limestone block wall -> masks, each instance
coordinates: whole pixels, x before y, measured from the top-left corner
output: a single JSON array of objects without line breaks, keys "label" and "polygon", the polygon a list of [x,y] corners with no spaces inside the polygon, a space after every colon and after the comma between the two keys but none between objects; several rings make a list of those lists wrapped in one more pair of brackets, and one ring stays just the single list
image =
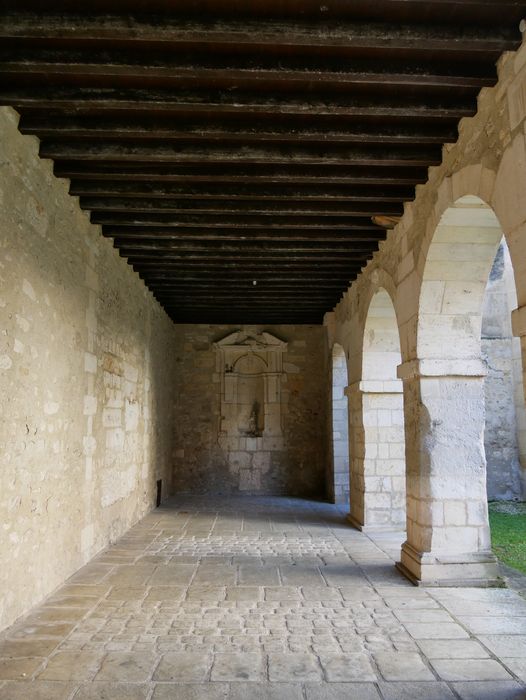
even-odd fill
[{"label": "limestone block wall", "polygon": [[[325,329],[320,326],[241,326],[178,325],[174,355],[178,369],[173,389],[176,400],[174,428],[176,443],[173,483],[175,492],[230,494],[280,494],[321,497],[325,495],[328,357]],[[252,431],[248,430],[251,401],[245,397],[238,413],[231,403],[222,403],[225,378],[217,356],[223,340],[236,332],[240,343],[262,338],[265,333],[286,343],[279,380],[273,367],[267,379],[267,389],[257,394],[259,420],[266,419]],[[251,365],[255,377],[259,361],[252,363],[236,349],[232,357],[244,366],[248,378]],[[276,397],[279,388],[279,409],[264,402]],[[228,385],[236,368],[229,366],[226,377]],[[265,357],[265,350],[256,348],[253,353]],[[239,425],[234,424],[235,415],[239,415]],[[263,397],[268,390],[272,396]]]},{"label": "limestone block wall", "polygon": [[53,177],[51,162],[38,159],[38,140],[18,133],[16,112],[6,108],[0,110],[0,609],[0,628],[5,627],[52,591],[95,554],[128,529],[155,504],[156,480],[163,479],[165,494],[170,490],[173,425],[173,388],[175,328],[136,275],[80,209],[77,200],[67,195],[68,183]]},{"label": "limestone block wall", "polygon": [[520,356],[520,344],[517,338],[512,337],[511,312],[516,306],[515,284],[508,250],[504,240],[500,246],[491,271],[485,293],[482,317],[482,355],[487,365],[487,375],[485,381],[485,399],[486,413],[484,439],[487,464],[487,491],[489,500],[508,499],[518,499],[522,495],[521,472],[521,457],[519,447],[519,423],[524,403],[521,372],[517,372],[517,360]]}]

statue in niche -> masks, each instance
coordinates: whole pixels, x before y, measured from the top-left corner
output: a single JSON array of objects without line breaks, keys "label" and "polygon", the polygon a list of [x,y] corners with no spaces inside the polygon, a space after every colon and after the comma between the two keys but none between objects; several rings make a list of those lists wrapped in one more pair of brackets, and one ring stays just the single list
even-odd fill
[{"label": "statue in niche", "polygon": [[[229,334],[214,344],[217,354],[216,371],[221,374],[221,406],[220,435],[240,439],[267,436],[281,436],[281,380],[283,373],[283,355],[287,350],[287,343],[266,332],[260,333],[250,327]],[[241,449],[241,447],[229,447],[229,449]],[[228,445],[235,445],[232,441]]]},{"label": "statue in niche", "polygon": [[251,413],[249,419],[248,426],[248,430],[246,431],[246,435],[252,437],[261,437],[261,432],[258,425],[259,421],[260,406],[258,401],[256,399],[253,404]]}]

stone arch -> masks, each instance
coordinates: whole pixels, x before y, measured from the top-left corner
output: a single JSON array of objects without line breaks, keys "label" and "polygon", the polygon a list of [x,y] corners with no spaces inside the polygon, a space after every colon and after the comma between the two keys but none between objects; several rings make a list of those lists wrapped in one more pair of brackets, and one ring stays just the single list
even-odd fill
[{"label": "stone arch", "polygon": [[347,399],[345,392],[348,382],[346,354],[340,343],[334,342],[331,354],[332,358],[331,427],[332,462],[331,479],[329,489],[332,500],[336,503],[347,503],[349,499],[349,421]]},{"label": "stone arch", "polygon": [[399,330],[392,298],[385,288],[379,286],[371,290],[362,338],[361,381],[350,386],[349,393],[353,416],[351,476],[351,522],[362,531],[405,529],[405,451],[402,383],[397,377],[397,368],[401,361]]},{"label": "stone arch", "polygon": [[[494,211],[477,196],[467,195],[459,199],[442,214],[428,248],[423,270],[419,299],[417,334],[417,355],[420,360],[471,362],[474,370],[479,369],[482,302],[487,281],[503,233]],[[465,374],[463,366],[460,373]]]},{"label": "stone arch", "polygon": [[349,309],[349,317],[347,321],[347,331],[336,336],[338,340],[342,338],[341,343],[347,351],[349,380],[350,385],[363,379],[363,348],[365,327],[372,301],[378,291],[382,291],[388,295],[395,313],[395,323],[399,328],[397,308],[397,288],[395,282],[388,272],[379,268],[374,268],[368,276],[364,274],[357,282],[357,290],[362,283],[365,288],[360,290],[355,299],[355,305]]},{"label": "stone arch", "polygon": [[[432,236],[425,241],[421,252],[427,250],[421,273],[416,334],[416,360],[400,365],[399,376],[404,379],[404,393],[406,401],[407,481],[407,542],[403,544],[401,567],[412,578],[437,582],[467,578],[473,583],[495,581],[497,574],[490,546],[486,493],[486,463],[484,451],[484,388],[485,366],[481,356],[482,305],[487,281],[502,235],[502,230],[494,211],[477,195],[463,195],[446,208],[439,218]],[[444,564],[444,555],[456,558],[454,563]]]},{"label": "stone arch", "polygon": [[256,353],[250,352],[236,359],[232,366],[232,370],[244,375],[260,374],[268,369],[266,361]]},{"label": "stone arch", "polygon": [[[526,335],[526,311],[519,312],[526,306],[526,199],[521,195],[526,189],[526,137],[519,133],[513,139],[503,154],[496,170],[486,167],[480,163],[466,166],[444,179],[438,187],[435,208],[427,221],[423,237],[415,250],[417,275],[422,281],[431,245],[435,240],[435,233],[444,215],[452,208],[456,209],[464,197],[476,198],[480,207],[492,210],[508,246],[514,273],[519,311],[514,316],[514,334],[521,337]],[[418,314],[417,297],[414,297],[415,305],[415,315]]]}]

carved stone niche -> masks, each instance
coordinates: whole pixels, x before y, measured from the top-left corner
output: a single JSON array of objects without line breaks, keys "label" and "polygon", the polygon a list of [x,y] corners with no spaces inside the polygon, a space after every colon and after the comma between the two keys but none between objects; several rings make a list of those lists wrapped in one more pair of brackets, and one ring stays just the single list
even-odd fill
[{"label": "carved stone niche", "polygon": [[217,371],[221,377],[221,413],[220,436],[247,438],[276,437],[282,435],[281,414],[281,381],[283,373],[282,355],[287,349],[287,343],[265,332],[253,334],[237,330],[214,344],[217,354]]}]

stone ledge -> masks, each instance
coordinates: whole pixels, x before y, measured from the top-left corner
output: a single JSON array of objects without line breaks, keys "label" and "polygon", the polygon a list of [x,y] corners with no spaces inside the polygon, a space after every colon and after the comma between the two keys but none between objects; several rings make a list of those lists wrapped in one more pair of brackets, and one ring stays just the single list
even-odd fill
[{"label": "stone ledge", "polygon": [[487,370],[486,365],[481,358],[464,358],[460,359],[416,359],[403,363],[397,367],[397,375],[399,379],[451,377],[482,378],[487,375]]},{"label": "stone ledge", "polygon": [[349,397],[350,396],[357,393],[368,394],[377,394],[381,395],[390,394],[399,394],[403,393],[403,384],[399,379],[394,380],[379,381],[373,380],[364,380],[353,383],[344,388],[344,394]]},{"label": "stone ledge", "polygon": [[495,556],[490,552],[479,552],[471,554],[446,556],[440,557],[428,552],[420,553],[406,541],[402,546],[401,561],[396,563],[397,569],[416,586],[441,587],[475,587],[479,588],[500,587],[506,587],[506,583],[499,574],[498,564]]},{"label": "stone ledge", "polygon": [[347,521],[354,528],[366,535],[371,534],[391,532],[401,532],[400,528],[388,523],[387,524],[369,525],[365,525],[348,513],[346,517]]}]

